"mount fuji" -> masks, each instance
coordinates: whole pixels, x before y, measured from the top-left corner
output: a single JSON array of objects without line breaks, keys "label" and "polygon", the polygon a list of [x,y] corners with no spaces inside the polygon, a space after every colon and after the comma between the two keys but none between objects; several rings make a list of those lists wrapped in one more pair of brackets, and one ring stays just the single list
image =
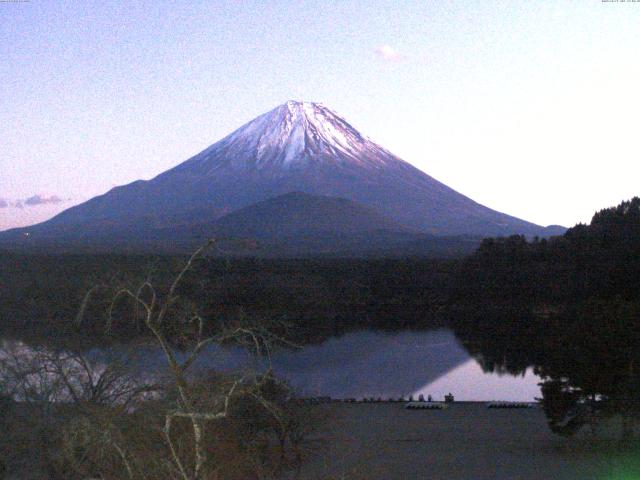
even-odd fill
[{"label": "mount fuji", "polygon": [[[401,235],[444,236],[491,236],[517,234],[532,236],[548,236],[563,233],[563,227],[542,227],[488,208],[455,191],[399,158],[361,134],[345,120],[323,105],[316,103],[290,101],[256,118],[188,160],[148,181],[141,180],[115,188],[102,195],[64,211],[50,220],[33,226],[0,233],[0,246],[35,246],[57,248],[67,245],[99,245],[120,248],[144,244],[183,245],[203,231],[220,235],[240,231],[232,224],[237,217],[246,225],[247,219],[253,218],[267,229],[267,234],[258,228],[243,229],[256,237],[274,238],[280,230],[299,235],[361,235],[375,231],[396,232]],[[293,219],[285,219],[287,207],[297,212]],[[285,198],[288,206],[283,210],[283,202],[265,200]],[[290,228],[291,221],[297,221],[300,228]],[[332,213],[320,218],[318,212]],[[343,207],[337,209],[336,198]]]}]

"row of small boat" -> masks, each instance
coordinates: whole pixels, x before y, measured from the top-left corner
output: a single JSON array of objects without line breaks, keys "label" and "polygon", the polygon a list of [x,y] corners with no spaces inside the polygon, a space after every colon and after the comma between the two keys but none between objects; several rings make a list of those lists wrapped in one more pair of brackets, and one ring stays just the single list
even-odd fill
[{"label": "row of small boat", "polygon": [[[448,408],[453,403],[449,402],[408,402],[405,406],[405,408],[410,409],[433,410],[440,410]],[[526,409],[535,408],[536,404],[531,402],[489,402],[486,406],[491,409]]]}]

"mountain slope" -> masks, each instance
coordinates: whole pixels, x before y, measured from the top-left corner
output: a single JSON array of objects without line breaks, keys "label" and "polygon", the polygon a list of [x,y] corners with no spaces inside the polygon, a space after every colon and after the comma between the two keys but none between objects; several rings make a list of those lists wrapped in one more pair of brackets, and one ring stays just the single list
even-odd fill
[{"label": "mountain slope", "polygon": [[227,236],[266,238],[281,238],[330,234],[349,234],[370,232],[378,230],[384,230],[401,232],[408,230],[370,208],[364,207],[349,200],[341,198],[316,196],[297,192],[292,192],[245,207],[223,217],[213,225],[213,230]]},{"label": "mountain slope", "polygon": [[227,215],[212,224],[199,225],[193,228],[191,237],[198,240],[193,246],[211,237],[246,240],[239,242],[228,240],[224,249],[239,255],[278,257],[304,256],[346,256],[351,257],[416,255],[434,257],[454,257],[472,253],[482,240],[478,237],[438,237],[417,232],[402,226],[373,210],[346,199],[292,192],[248,206]]},{"label": "mountain slope", "polygon": [[261,201],[295,191],[316,195],[345,198],[374,209],[389,219],[412,229],[435,235],[469,235],[492,236],[517,233],[543,236],[558,233],[485,207],[460,194],[400,159],[362,135],[344,120],[323,105],[303,102],[288,102],[255,119],[190,159],[148,181],[138,181],[119,187],[63,212],[49,221],[29,228],[0,234],[0,238],[19,238],[24,232],[41,239],[56,238],[62,241],[97,230],[140,229],[180,225],[194,225],[212,221],[226,214]]}]

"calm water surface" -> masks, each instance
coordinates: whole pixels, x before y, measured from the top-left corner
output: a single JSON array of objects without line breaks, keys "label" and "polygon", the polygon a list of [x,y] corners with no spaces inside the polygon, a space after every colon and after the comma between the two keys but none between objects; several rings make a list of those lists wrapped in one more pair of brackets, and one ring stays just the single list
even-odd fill
[{"label": "calm water surface", "polygon": [[[297,350],[278,351],[273,354],[272,362],[275,373],[286,379],[302,395],[326,395],[336,398],[357,398],[372,397],[393,398],[423,395],[432,395],[434,400],[440,400],[451,391],[457,400],[490,400],[531,401],[540,396],[539,378],[530,372],[518,377],[483,372],[479,364],[471,358],[452,332],[445,330],[430,331],[377,332],[371,331],[354,332]],[[218,348],[205,351],[197,366],[231,370],[241,368],[249,363],[247,355],[237,348]],[[160,353],[150,351],[145,357],[149,367],[163,365]]]},{"label": "calm water surface", "polygon": [[[445,394],[451,392],[457,400],[492,400],[531,401],[540,396],[539,378],[529,372],[521,377],[484,373],[478,363],[471,358],[452,332],[447,330],[430,331],[407,331],[397,332],[359,331],[328,339],[321,344],[306,346],[300,349],[274,351],[272,357],[272,366],[276,374],[287,381],[302,396],[330,396],[334,398],[405,398],[431,395],[434,400],[442,400]],[[193,369],[215,369],[223,371],[263,368],[266,363],[258,364],[243,350],[237,347],[213,346],[202,353]],[[135,351],[135,364],[142,374],[166,371],[165,357],[156,345],[119,346],[114,350],[93,349],[88,355],[92,362],[103,365],[111,355],[121,356],[125,352]],[[28,354],[30,348],[21,342],[9,341],[17,350]],[[8,346],[4,340],[3,349]]]}]

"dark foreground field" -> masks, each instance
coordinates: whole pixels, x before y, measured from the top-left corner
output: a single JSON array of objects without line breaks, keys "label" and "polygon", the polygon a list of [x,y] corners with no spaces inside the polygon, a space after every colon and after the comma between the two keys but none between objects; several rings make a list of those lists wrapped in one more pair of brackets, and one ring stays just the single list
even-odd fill
[{"label": "dark foreground field", "polygon": [[634,461],[634,455],[620,453],[606,447],[602,440],[594,441],[586,436],[576,439],[567,440],[550,433],[542,409],[489,410],[483,403],[456,403],[446,410],[406,410],[403,404],[393,403],[374,404],[335,404],[322,406],[331,418],[332,427],[324,454],[307,467],[302,477],[306,479],[326,478],[365,479],[491,480],[542,479],[574,480],[640,479],[640,460]]}]

